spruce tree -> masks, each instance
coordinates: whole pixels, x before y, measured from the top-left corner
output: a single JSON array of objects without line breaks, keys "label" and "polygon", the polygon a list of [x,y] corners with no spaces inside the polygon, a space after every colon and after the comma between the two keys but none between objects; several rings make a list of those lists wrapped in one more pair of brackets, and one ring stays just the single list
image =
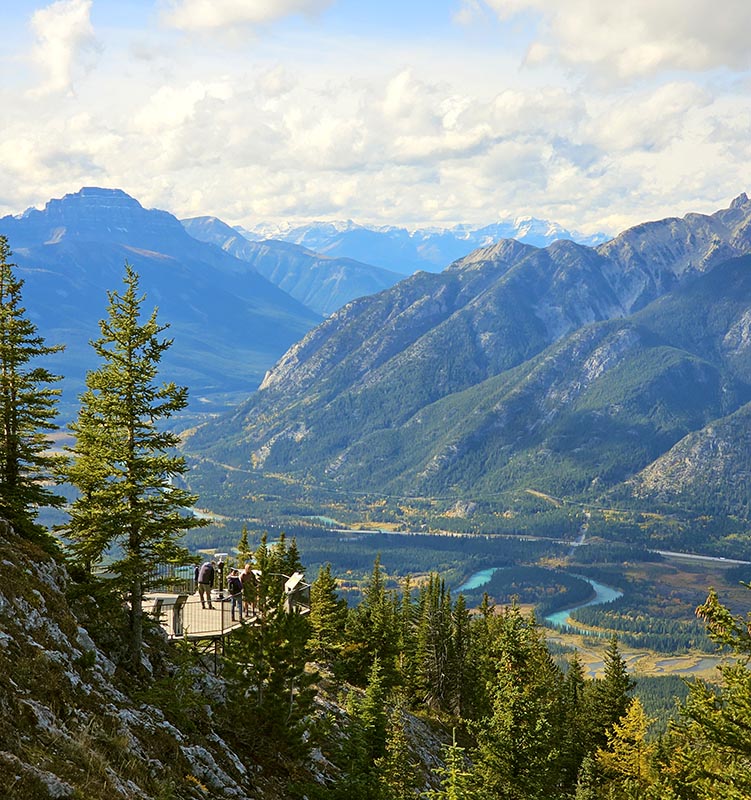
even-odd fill
[{"label": "spruce tree", "polygon": [[496,677],[491,690],[493,706],[491,716],[476,724],[478,747],[474,758],[482,796],[501,797],[505,800],[541,800],[555,795],[560,783],[562,724],[561,709],[563,677],[553,662],[542,635],[532,618],[524,618],[517,606],[506,609],[501,618],[502,627],[493,648],[498,654]]},{"label": "spruce tree", "polygon": [[307,646],[313,659],[331,662],[335,660],[342,647],[347,614],[347,602],[338,596],[336,580],[331,573],[330,563],[320,568],[318,575],[311,588],[311,605],[310,616],[311,636]]},{"label": "spruce tree", "polygon": [[347,621],[347,637],[349,642],[346,655],[346,665],[347,679],[362,686],[367,679],[368,670],[375,657],[379,658],[386,685],[392,686],[396,683],[397,661],[397,650],[399,643],[398,614],[394,599],[386,590],[380,562],[380,554],[375,560],[370,579],[363,592],[363,598],[360,604],[349,613]]},{"label": "spruce tree", "polygon": [[241,535],[237,548],[237,562],[241,567],[250,562],[253,554],[249,544],[247,524],[243,524]]},{"label": "spruce tree", "polygon": [[736,618],[721,602],[713,589],[706,601],[696,611],[707,623],[711,637],[716,643],[731,648],[734,657],[719,667],[721,682],[719,686],[700,680],[693,681],[678,723],[673,727],[669,741],[672,750],[663,769],[676,795],[683,797],[684,786],[692,786],[692,800],[747,800],[751,795],[751,694],[751,613]]},{"label": "spruce tree", "polygon": [[62,346],[47,346],[34,325],[27,317],[22,302],[22,281],[14,275],[11,253],[6,237],[0,235],[0,516],[10,522],[17,534],[30,538],[51,540],[36,522],[39,507],[60,507],[64,499],[50,490],[49,485],[61,463],[61,458],[50,453],[48,434],[57,429],[54,420],[60,390],[51,386],[60,378],[34,361],[62,350]]},{"label": "spruce tree", "polygon": [[178,541],[186,530],[205,523],[184,511],[197,499],[173,482],[186,471],[185,460],[174,452],[180,438],[159,425],[187,404],[187,390],[172,383],[156,384],[160,361],[173,340],[160,338],[167,326],[158,324],[156,310],[142,323],[140,309],[145,298],[139,294],[139,277],[129,264],[125,264],[124,293],[109,292],[108,318],[100,322],[101,336],[90,343],[101,362],[97,369],[89,371],[77,421],[70,427],[76,439],[66,477],[79,493],[71,507],[68,532],[75,557],[89,569],[100,563],[109,551],[117,558],[108,568],[115,577],[112,587],[123,592],[130,606],[130,648],[134,667],[140,663],[143,632],[143,595],[148,589],[154,564],[186,556]]},{"label": "spruce tree", "polygon": [[417,783],[416,764],[413,759],[401,709],[396,706],[389,717],[388,728],[385,745],[385,754],[375,762],[383,800],[414,800],[417,796]]},{"label": "spruce tree", "polygon": [[457,744],[455,729],[452,734],[452,744],[443,749],[443,756],[444,766],[439,768],[437,772],[441,782],[439,790],[430,791],[424,796],[429,800],[475,800],[479,797],[465,753],[464,748]]},{"label": "spruce tree", "polygon": [[608,733],[619,719],[624,716],[632,700],[630,693],[636,684],[628,673],[626,664],[620,653],[617,637],[612,636],[603,658],[603,677],[590,685],[585,696],[583,735],[589,750],[606,746]]}]

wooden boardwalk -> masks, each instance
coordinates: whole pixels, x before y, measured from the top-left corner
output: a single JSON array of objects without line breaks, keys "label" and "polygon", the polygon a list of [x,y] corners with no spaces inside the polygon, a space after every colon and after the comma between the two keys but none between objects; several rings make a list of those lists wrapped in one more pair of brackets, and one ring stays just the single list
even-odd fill
[{"label": "wooden boardwalk", "polygon": [[[155,616],[170,639],[187,639],[192,640],[221,638],[238,629],[243,624],[238,617],[233,621],[231,613],[231,603],[226,593],[222,600],[215,591],[212,601],[213,609],[202,608],[200,599],[197,593],[193,595],[162,593],[152,593],[145,596],[144,611]],[[244,622],[252,624],[257,620],[256,614],[244,617]]]}]

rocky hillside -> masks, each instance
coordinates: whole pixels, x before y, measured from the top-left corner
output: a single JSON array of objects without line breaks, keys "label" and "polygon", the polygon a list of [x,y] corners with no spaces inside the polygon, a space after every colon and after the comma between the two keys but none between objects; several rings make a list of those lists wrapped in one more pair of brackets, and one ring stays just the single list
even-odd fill
[{"label": "rocky hillside", "polygon": [[350,303],[292,347],[266,377],[259,391],[237,412],[204,428],[191,443],[194,452],[219,462],[366,491],[428,494],[453,493],[473,498],[523,486],[578,499],[599,497],[657,461],[684,437],[736,411],[751,399],[747,316],[751,301],[751,263],[738,255],[751,252],[751,201],[743,194],[728,208],[710,216],[696,214],[641,225],[594,249],[563,240],[541,250],[509,239],[474,253],[439,274],[418,273],[382,294]]},{"label": "rocky hillside", "polygon": [[273,240],[249,241],[228,225],[213,217],[199,217],[181,221],[189,234],[199,240],[213,243],[237,258],[248,263],[261,275],[318,314],[326,317],[354,299],[375,293],[393,285],[402,279],[403,275],[348,258],[323,256],[295,244]]},{"label": "rocky hillside", "polygon": [[[7,800],[202,800],[208,797],[238,800],[300,800],[296,787],[305,784],[323,791],[338,772],[309,733],[324,716],[330,748],[346,734],[348,716],[337,700],[356,689],[338,684],[329,698],[324,683],[320,684],[307,738],[313,746],[309,755],[295,763],[245,745],[243,735],[227,736],[227,720],[238,731],[248,717],[241,707],[227,709],[225,681],[213,673],[213,657],[202,667],[181,656],[179,646],[167,643],[157,629],[149,635],[139,676],[123,669],[126,616],[120,604],[95,602],[84,584],[73,582],[62,563],[34,545],[17,538],[7,524],[0,520],[0,794]],[[413,760],[424,773],[427,788],[435,778],[436,755],[444,742],[423,722],[407,714]]]}]

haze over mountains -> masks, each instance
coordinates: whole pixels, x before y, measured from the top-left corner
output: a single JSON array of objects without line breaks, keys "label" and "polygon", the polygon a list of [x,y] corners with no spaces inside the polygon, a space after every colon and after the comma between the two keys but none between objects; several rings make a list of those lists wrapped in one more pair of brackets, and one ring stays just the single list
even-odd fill
[{"label": "haze over mountains", "polygon": [[285,351],[326,316],[354,298],[376,293],[397,283],[404,275],[347,258],[323,256],[287,241],[250,242],[218,219],[206,217],[181,223],[166,211],[144,209],[138,201],[117,189],[88,187],[48,202],[43,210],[29,209],[24,214],[0,218],[0,233],[7,236],[20,277],[25,280],[24,299],[30,315],[49,344],[64,343],[67,349],[51,361],[53,371],[65,377],[62,416],[66,421],[74,414],[87,370],[94,365],[89,341],[99,335],[98,320],[105,316],[108,291],[119,290],[126,259],[139,272],[148,310],[158,305],[160,321],[169,322],[174,344],[165,357],[165,375],[190,388],[190,405],[195,412],[219,412],[246,398]]},{"label": "haze over mountains", "polygon": [[[475,497],[526,488],[589,501],[613,497],[748,516],[751,467],[751,202],[744,193],[718,213],[645,223],[593,248],[564,239],[540,248],[508,238],[470,253],[440,273],[419,272],[396,283],[398,275],[361,262],[322,256],[289,242],[249,242],[218,220],[203,218],[182,224],[168,212],[148,210],[120,190],[87,188],[22,215],[0,219],[25,285],[24,302],[48,343],[65,343],[68,349],[51,364],[67,380],[63,420],[69,419],[94,355],[87,342],[99,335],[97,321],[105,315],[108,291],[119,289],[126,259],[140,272],[148,311],[156,304],[175,341],[165,360],[164,375],[190,387],[193,414],[234,410],[197,431],[189,446],[196,455],[255,474],[272,473],[360,491]],[[333,311],[344,292],[373,292]],[[290,294],[294,293],[329,316],[326,320]],[[186,227],[200,237],[222,242],[222,247],[189,236]]]},{"label": "haze over mountains", "polygon": [[[196,453],[233,466],[364,491],[425,495],[490,496],[523,486],[575,498],[638,497],[654,502],[706,504],[739,514],[748,511],[750,481],[739,479],[723,489],[722,475],[748,475],[751,446],[746,420],[751,399],[751,257],[751,202],[743,193],[725,210],[641,224],[594,248],[562,240],[540,249],[508,239],[472,253],[440,274],[417,273],[378,295],[357,300],[331,316],[287,352],[254,395],[236,412],[203,428],[190,444]],[[707,488],[699,495],[691,493],[702,480]]]}]

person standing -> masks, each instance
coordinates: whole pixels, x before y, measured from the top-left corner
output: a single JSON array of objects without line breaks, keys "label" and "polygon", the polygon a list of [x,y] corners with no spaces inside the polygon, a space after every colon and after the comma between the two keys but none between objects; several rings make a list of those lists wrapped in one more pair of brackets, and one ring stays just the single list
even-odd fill
[{"label": "person standing", "polygon": [[235,610],[237,609],[239,613],[239,620],[243,621],[243,585],[241,581],[239,573],[237,569],[231,569],[227,582],[228,591],[231,601],[231,620],[235,622]]},{"label": "person standing", "polygon": [[202,608],[206,608],[213,609],[211,592],[213,587],[215,576],[215,561],[211,560],[202,564],[198,572],[198,577],[197,581],[198,587],[198,591],[201,602]]}]

